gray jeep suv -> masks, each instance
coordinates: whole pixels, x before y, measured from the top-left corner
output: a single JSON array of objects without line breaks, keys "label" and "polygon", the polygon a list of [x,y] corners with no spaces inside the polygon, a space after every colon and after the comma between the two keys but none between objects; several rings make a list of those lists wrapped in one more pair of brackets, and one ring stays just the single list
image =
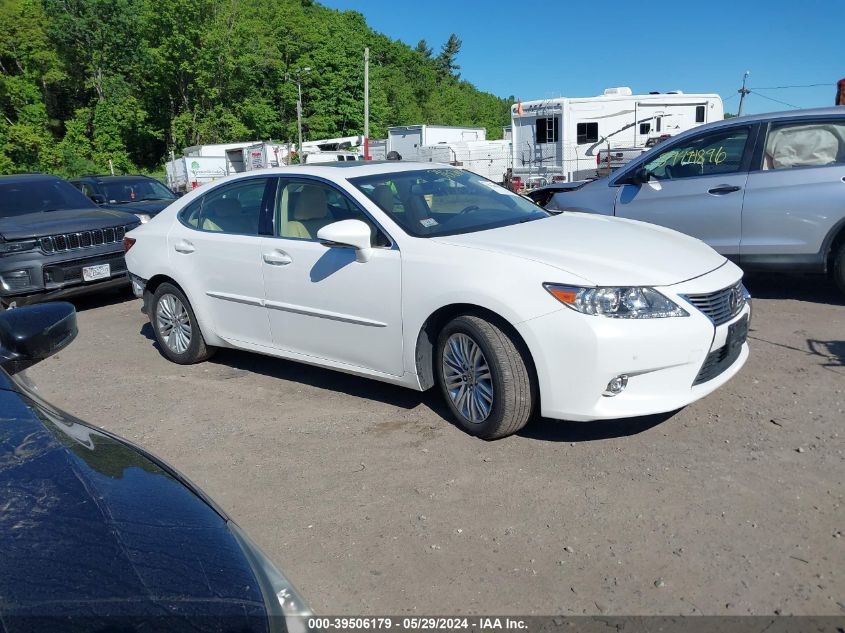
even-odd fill
[{"label": "gray jeep suv", "polygon": [[0,176],[0,308],[128,284],[122,241],[125,233],[140,224],[135,215],[115,210],[101,209],[69,183],[57,177],[37,174]]},{"label": "gray jeep suv", "polygon": [[636,159],[612,175],[585,184],[538,193],[549,210],[599,213],[654,223],[698,237],[745,269],[830,273],[845,293],[845,107],[774,113],[733,118],[701,126],[672,138]]}]

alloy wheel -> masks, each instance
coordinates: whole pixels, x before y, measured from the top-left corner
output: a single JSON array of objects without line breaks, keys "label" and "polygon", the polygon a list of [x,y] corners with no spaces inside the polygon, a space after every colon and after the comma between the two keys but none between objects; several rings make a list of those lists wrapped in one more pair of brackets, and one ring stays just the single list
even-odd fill
[{"label": "alloy wheel", "polygon": [[480,423],[487,419],[493,408],[494,390],[492,376],[489,365],[479,345],[468,335],[456,332],[449,337],[443,350],[442,361],[442,376],[451,401],[463,417],[473,423]]},{"label": "alloy wheel", "polygon": [[165,294],[158,301],[156,312],[156,320],[159,333],[162,339],[170,350],[177,354],[184,354],[190,345],[192,334],[191,322],[186,308],[179,298],[171,294]]}]

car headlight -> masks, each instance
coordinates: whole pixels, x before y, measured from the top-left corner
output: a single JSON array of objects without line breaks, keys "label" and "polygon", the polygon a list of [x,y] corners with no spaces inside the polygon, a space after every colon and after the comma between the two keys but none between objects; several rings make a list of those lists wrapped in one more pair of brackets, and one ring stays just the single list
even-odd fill
[{"label": "car headlight", "polygon": [[632,319],[678,317],[690,316],[685,310],[653,288],[647,287],[582,287],[545,283],[544,288],[561,303],[578,312],[589,315],[599,315],[608,317]]},{"label": "car headlight", "polygon": [[135,214],[142,224],[145,224],[150,221],[151,217],[149,214],[141,213],[137,213]]},{"label": "car headlight", "polygon": [[[227,526],[241,547],[259,583],[267,610],[271,632],[304,633],[310,632],[308,619],[313,613],[291,583],[234,522],[228,521]],[[282,627],[281,618],[285,619]]]},{"label": "car headlight", "polygon": [[24,241],[0,242],[0,255],[3,255],[22,252],[34,249],[37,245],[37,240],[26,240]]}]

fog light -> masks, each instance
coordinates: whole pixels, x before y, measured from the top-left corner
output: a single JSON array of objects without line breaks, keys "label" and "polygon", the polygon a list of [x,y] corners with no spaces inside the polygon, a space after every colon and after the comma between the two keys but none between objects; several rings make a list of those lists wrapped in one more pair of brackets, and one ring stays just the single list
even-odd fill
[{"label": "fog light", "polygon": [[623,374],[612,379],[608,384],[603,395],[610,396],[615,396],[622,392],[627,387],[628,381],[628,376]]},{"label": "fog light", "polygon": [[29,270],[17,270],[3,273],[0,277],[0,286],[3,290],[10,291],[21,290],[27,288],[31,285]]}]

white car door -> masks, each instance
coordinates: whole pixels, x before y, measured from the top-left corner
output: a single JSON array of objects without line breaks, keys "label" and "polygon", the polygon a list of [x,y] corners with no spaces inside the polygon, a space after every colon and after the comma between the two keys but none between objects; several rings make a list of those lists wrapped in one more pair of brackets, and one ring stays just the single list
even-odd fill
[{"label": "white car door", "polygon": [[[352,199],[333,186],[318,180],[299,178],[280,178],[274,221],[276,237],[262,239],[262,255],[266,305],[274,345],[281,350],[348,365],[395,376],[403,375],[403,359],[401,305],[401,254]],[[368,262],[356,262],[356,253],[352,248],[323,246],[316,238],[319,229],[335,221],[354,218],[363,220],[373,227],[375,247]]]},{"label": "white car door", "polygon": [[271,198],[275,179],[257,177],[243,179],[213,189],[185,209],[168,236],[168,246],[171,252],[171,259],[191,284],[191,292],[203,295],[191,299],[196,305],[201,302],[217,333],[221,337],[236,344],[242,342],[270,347],[272,343],[267,315],[263,305],[264,286],[263,281],[262,238],[259,234],[260,219],[265,190]]},{"label": "white car door", "polygon": [[[738,126],[708,132],[674,144],[664,149],[657,148],[648,153],[649,158],[638,165],[649,173],[649,181],[644,183],[631,183],[623,175],[615,204],[615,216],[643,221],[674,229],[702,240],[722,254],[738,258],[740,250],[743,196],[747,179],[746,154],[751,151],[751,126]],[[632,174],[638,169],[633,166],[624,175]]]}]

